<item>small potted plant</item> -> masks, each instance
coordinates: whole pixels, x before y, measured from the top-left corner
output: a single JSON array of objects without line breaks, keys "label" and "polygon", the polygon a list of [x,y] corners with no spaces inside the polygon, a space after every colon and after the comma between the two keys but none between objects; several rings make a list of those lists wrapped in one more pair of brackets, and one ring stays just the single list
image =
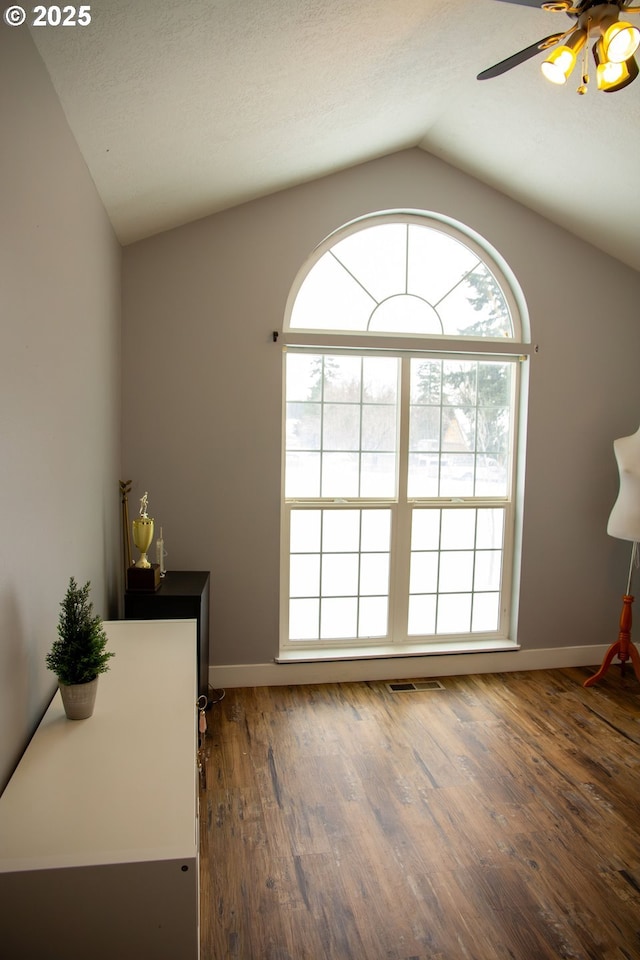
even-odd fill
[{"label": "small potted plant", "polygon": [[58,625],[58,636],[46,658],[47,666],[57,677],[66,716],[70,719],[87,719],[93,712],[99,675],[109,670],[108,661],[115,653],[106,651],[107,637],[100,617],[93,614],[93,607],[89,599],[90,581],[80,588],[72,576],[66,594],[62,602]]}]

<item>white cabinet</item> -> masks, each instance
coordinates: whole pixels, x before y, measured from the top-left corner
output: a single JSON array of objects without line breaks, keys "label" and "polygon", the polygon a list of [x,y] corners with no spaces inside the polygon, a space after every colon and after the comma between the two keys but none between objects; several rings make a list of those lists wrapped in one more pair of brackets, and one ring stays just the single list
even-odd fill
[{"label": "white cabinet", "polygon": [[114,654],[109,671],[100,677],[94,716],[84,721],[67,721],[57,692],[0,800],[0,956],[13,960],[197,960],[199,954],[199,887],[195,701],[197,692],[196,622],[190,621],[111,621],[104,624]]}]

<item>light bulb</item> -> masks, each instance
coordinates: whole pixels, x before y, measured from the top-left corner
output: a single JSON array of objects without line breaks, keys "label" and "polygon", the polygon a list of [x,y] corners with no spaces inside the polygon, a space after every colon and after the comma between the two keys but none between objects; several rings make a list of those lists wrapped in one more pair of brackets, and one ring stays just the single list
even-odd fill
[{"label": "light bulb", "polygon": [[564,84],[568,78],[575,65],[578,54],[586,42],[587,32],[582,28],[578,28],[572,32],[563,45],[555,48],[541,66],[542,73],[548,80],[555,84]]},{"label": "light bulb", "polygon": [[552,53],[541,65],[541,70],[546,79],[555,84],[564,84],[575,66],[576,56],[567,46],[561,46],[552,52]]},{"label": "light bulb", "polygon": [[621,63],[629,59],[635,52],[640,44],[640,29],[626,22],[616,22],[607,28],[602,39],[606,59],[615,63]]},{"label": "light bulb", "polygon": [[598,80],[598,86],[603,88],[611,84],[617,83],[621,79],[625,72],[625,68],[624,64],[607,61],[598,66],[597,70]]},{"label": "light bulb", "polygon": [[614,92],[622,89],[627,86],[637,78],[639,71],[638,64],[633,56],[621,63],[612,62],[606,59],[602,37],[593,45],[593,53],[596,64],[596,77],[598,89],[605,92]]}]

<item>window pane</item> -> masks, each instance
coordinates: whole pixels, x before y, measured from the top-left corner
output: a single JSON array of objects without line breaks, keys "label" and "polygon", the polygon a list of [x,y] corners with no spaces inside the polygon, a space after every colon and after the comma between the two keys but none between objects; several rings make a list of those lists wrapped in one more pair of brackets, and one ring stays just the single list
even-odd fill
[{"label": "window pane", "polygon": [[320,579],[320,570],[319,557],[315,555],[298,554],[291,557],[290,570],[290,597],[314,597],[318,595]]},{"label": "window pane", "polygon": [[505,408],[510,405],[512,363],[491,362],[486,361],[478,366],[478,401],[481,406]]},{"label": "window pane", "polygon": [[433,359],[412,360],[411,367],[411,382],[410,391],[412,404],[426,404],[438,406],[442,403],[442,361]]},{"label": "window pane", "polygon": [[440,544],[440,524],[441,510],[415,509],[412,515],[412,532],[411,547],[413,551],[428,550],[437,550]]},{"label": "window pane", "polygon": [[362,470],[360,496],[367,497],[390,498],[394,496],[396,488],[396,458],[394,454],[368,454],[364,453],[361,462]]},{"label": "window pane", "polygon": [[322,548],[324,552],[354,552],[359,549],[360,537],[360,524],[361,510],[328,510],[324,509],[322,513],[323,521]]},{"label": "window pane", "polygon": [[319,450],[321,445],[320,440],[321,408],[320,404],[312,403],[293,402],[287,404],[287,420],[286,427],[287,449],[292,450],[296,449],[303,450]]},{"label": "window pane", "polygon": [[501,509],[483,509],[478,511],[477,520],[477,525],[476,542],[479,549],[501,548],[503,543],[504,511]]},{"label": "window pane", "polygon": [[442,411],[441,407],[412,405],[410,412],[410,450],[422,453],[427,462],[430,454],[436,454],[440,449],[441,425]]},{"label": "window pane", "polygon": [[502,552],[497,550],[491,551],[481,551],[477,553],[474,578],[474,589],[480,591],[497,590],[500,584],[501,570]]},{"label": "window pane", "polygon": [[400,294],[384,300],[375,310],[370,317],[369,332],[406,333],[413,333],[418,335],[443,334],[442,325],[437,311],[428,303],[424,300],[410,295]]},{"label": "window pane", "polygon": [[471,590],[473,585],[473,578],[474,556],[472,552],[455,551],[440,553],[439,593],[447,593]]},{"label": "window pane", "polygon": [[336,243],[332,249],[337,259],[354,275],[377,302],[395,293],[404,288],[406,267],[406,245],[407,225],[398,222],[366,228]]},{"label": "window pane", "polygon": [[488,632],[497,630],[499,626],[499,593],[484,593],[475,595],[473,605],[472,632]]},{"label": "window pane", "polygon": [[287,358],[286,370],[287,374],[286,392],[288,401],[306,401],[319,398],[318,366],[322,358],[316,355],[289,354]]},{"label": "window pane", "polygon": [[365,597],[360,600],[359,609],[359,616],[358,637],[363,638],[369,637],[374,638],[385,637],[388,632],[388,601],[386,597]]},{"label": "window pane", "polygon": [[437,624],[436,633],[441,634],[466,634],[470,632],[471,618],[471,594],[444,594],[439,597],[437,613]]},{"label": "window pane", "polygon": [[476,495],[483,496],[507,496],[507,482],[508,478],[506,469],[493,457],[478,456],[476,463],[476,476],[475,489]]},{"label": "window pane", "polygon": [[319,638],[319,599],[292,599],[289,605],[289,635],[291,640],[315,640]]},{"label": "window pane", "polygon": [[289,498],[308,497],[317,497],[320,493],[320,471],[321,463],[320,454],[289,452],[286,457],[285,478],[285,496]]},{"label": "window pane", "polygon": [[359,495],[359,456],[355,453],[324,453],[322,463],[322,497],[355,497]]},{"label": "window pane", "polygon": [[291,512],[290,519],[290,549],[292,553],[301,552],[318,552],[320,547],[321,513],[318,509]]},{"label": "window pane", "polygon": [[410,597],[409,606],[408,635],[413,636],[425,636],[434,635],[436,631],[436,599],[435,595],[415,595]]},{"label": "window pane", "polygon": [[358,554],[330,554],[324,553],[322,560],[322,583],[321,596],[352,596],[358,594]]},{"label": "window pane", "polygon": [[443,509],[442,516],[441,546],[443,550],[462,549],[473,547],[475,542],[475,529],[476,513],[475,509]]},{"label": "window pane", "polygon": [[407,493],[409,498],[427,498],[436,497],[439,492],[439,457],[425,456],[421,454],[410,454],[409,459],[408,488]]},{"label": "window pane", "polygon": [[438,575],[439,555],[435,552],[413,552],[411,560],[410,583],[410,592],[413,594],[436,592],[438,587]]},{"label": "window pane", "polygon": [[436,229],[411,223],[409,230],[408,287],[410,292],[422,297],[432,304],[438,304],[478,262],[477,256],[460,242]]},{"label": "window pane", "polygon": [[397,358],[375,357],[364,357],[362,373],[363,379],[363,391],[362,398],[364,403],[378,403],[393,404],[397,403],[399,369]]},{"label": "window pane", "polygon": [[510,313],[504,297],[494,277],[484,264],[479,264],[477,268],[460,284],[451,290],[439,304],[438,307],[445,332],[452,336],[465,336],[509,337],[514,335]]},{"label": "window pane", "polygon": [[357,638],[357,602],[356,598],[333,598],[321,600],[321,623],[320,634],[322,639],[328,639]]},{"label": "window pane", "polygon": [[330,253],[326,253],[314,266],[307,275],[299,290],[293,307],[290,324],[293,329],[366,330],[370,313],[376,303],[362,287]]},{"label": "window pane", "polygon": [[396,446],[397,413],[395,405],[375,405],[369,404],[362,407],[362,449],[368,451],[394,451]]},{"label": "window pane", "polygon": [[359,403],[361,399],[362,379],[362,357],[326,355],[323,359],[323,372],[324,394],[323,398],[325,402],[345,402],[354,401]]},{"label": "window pane", "polygon": [[391,512],[387,510],[370,510],[362,512],[361,550],[366,551],[388,551],[390,544],[390,534]]},{"label": "window pane", "polygon": [[375,595],[387,595],[389,590],[389,554],[363,554],[360,563],[360,596]]},{"label": "window pane", "polygon": [[474,406],[477,400],[477,363],[473,361],[443,361],[443,401],[447,404],[453,406]]},{"label": "window pane", "polygon": [[352,451],[360,449],[360,406],[352,404],[324,404],[323,434],[323,449],[328,450],[346,450]]},{"label": "window pane", "polygon": [[462,497],[471,497],[473,494],[473,479],[472,475],[463,477],[453,475],[449,472],[448,461],[443,459],[443,467],[440,478],[440,487],[439,492],[440,496],[451,498]]}]

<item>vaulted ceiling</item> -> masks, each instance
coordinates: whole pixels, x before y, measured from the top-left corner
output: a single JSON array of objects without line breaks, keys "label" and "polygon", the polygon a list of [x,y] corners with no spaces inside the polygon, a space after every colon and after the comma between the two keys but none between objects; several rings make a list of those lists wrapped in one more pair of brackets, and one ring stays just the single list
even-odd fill
[{"label": "vaulted ceiling", "polygon": [[494,79],[478,82],[476,74],[533,42],[572,26],[565,13],[548,13],[524,2],[497,0],[93,0],[89,26],[30,29],[120,241],[125,244],[234,205],[415,145],[494,187],[640,271],[640,191],[636,164],[640,151],[640,80],[615,94],[598,92],[593,75],[586,96],[576,94],[582,71],[579,65],[565,87],[552,86],[541,77],[539,56]]}]

